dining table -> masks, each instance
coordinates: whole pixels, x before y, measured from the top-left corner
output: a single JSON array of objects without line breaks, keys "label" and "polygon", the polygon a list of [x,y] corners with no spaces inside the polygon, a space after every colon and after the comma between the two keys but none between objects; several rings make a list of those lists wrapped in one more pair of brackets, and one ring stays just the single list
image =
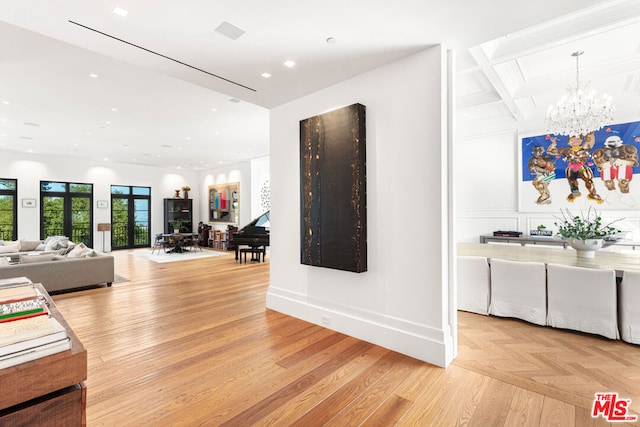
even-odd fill
[{"label": "dining table", "polygon": [[165,233],[161,236],[167,241],[167,246],[166,253],[181,253],[185,251],[189,251],[189,247],[193,245],[194,240],[200,239],[198,233]]}]

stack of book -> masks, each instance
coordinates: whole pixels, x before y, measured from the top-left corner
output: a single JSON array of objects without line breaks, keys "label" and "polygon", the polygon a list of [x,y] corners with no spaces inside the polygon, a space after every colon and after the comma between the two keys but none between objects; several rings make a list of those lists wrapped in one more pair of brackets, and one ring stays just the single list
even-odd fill
[{"label": "stack of book", "polygon": [[15,278],[0,281],[0,369],[5,368],[63,351],[71,348],[71,343],[66,330],[56,319],[50,316],[46,300],[41,287],[32,283],[27,278]]}]

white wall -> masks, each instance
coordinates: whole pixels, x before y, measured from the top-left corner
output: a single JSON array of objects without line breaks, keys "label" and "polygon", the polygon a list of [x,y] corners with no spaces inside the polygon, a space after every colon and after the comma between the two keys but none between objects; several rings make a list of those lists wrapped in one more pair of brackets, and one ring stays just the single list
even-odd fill
[{"label": "white wall", "polygon": [[[196,194],[199,187],[195,173],[186,171],[178,173],[166,171],[158,168],[103,162],[93,162],[76,158],[34,155],[8,152],[3,152],[0,158],[0,177],[18,179],[18,238],[29,240],[39,239],[40,227],[40,193],[39,188],[41,180],[87,183],[94,184],[94,248],[102,249],[103,237],[102,232],[97,232],[97,223],[110,222],[110,185],[148,186],[152,189],[151,198],[152,205],[151,218],[152,234],[163,232],[163,199],[173,197],[175,190],[187,184],[195,191],[191,197]],[[37,199],[37,208],[23,208],[20,201],[25,198]],[[96,209],[96,200],[109,200],[109,209]],[[108,232],[104,236],[104,249],[110,251],[110,236]],[[194,213],[198,212],[199,199],[194,198]],[[196,224],[200,220],[194,216]]]},{"label": "white wall", "polygon": [[[271,282],[267,296],[268,307],[441,366],[447,366],[454,356],[452,325],[448,325],[448,261],[446,235],[448,224],[446,209],[447,191],[445,101],[446,54],[437,46],[271,110],[270,128],[272,209],[271,224]],[[299,120],[354,103],[366,105],[367,158],[368,271],[360,274],[310,266],[300,264],[299,221]]]}]

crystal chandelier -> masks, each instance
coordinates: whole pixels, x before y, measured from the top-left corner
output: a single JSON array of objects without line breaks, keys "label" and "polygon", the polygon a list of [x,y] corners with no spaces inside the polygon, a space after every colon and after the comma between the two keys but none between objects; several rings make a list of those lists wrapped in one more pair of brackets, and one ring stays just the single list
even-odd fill
[{"label": "crystal chandelier", "polygon": [[596,98],[595,91],[591,89],[590,82],[581,83],[579,72],[579,57],[584,52],[578,51],[571,54],[576,58],[576,81],[575,86],[569,85],[564,96],[558,102],[555,106],[549,106],[545,119],[549,132],[557,135],[578,136],[583,136],[600,129],[605,125],[612,122],[615,109],[611,102],[611,97],[605,94],[600,99]]}]

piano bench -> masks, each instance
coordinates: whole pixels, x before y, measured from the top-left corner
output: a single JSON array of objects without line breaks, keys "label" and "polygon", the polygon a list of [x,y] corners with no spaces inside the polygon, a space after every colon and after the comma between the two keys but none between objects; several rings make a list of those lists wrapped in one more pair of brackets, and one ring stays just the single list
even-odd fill
[{"label": "piano bench", "polygon": [[260,254],[262,254],[262,262],[266,261],[265,260],[266,254],[266,247],[252,247],[250,248],[242,248],[239,250],[240,254],[239,259],[240,263],[242,263],[243,253],[244,255],[244,260],[245,264],[247,261],[246,257],[249,252],[251,255],[251,261],[255,261],[260,262]]}]

